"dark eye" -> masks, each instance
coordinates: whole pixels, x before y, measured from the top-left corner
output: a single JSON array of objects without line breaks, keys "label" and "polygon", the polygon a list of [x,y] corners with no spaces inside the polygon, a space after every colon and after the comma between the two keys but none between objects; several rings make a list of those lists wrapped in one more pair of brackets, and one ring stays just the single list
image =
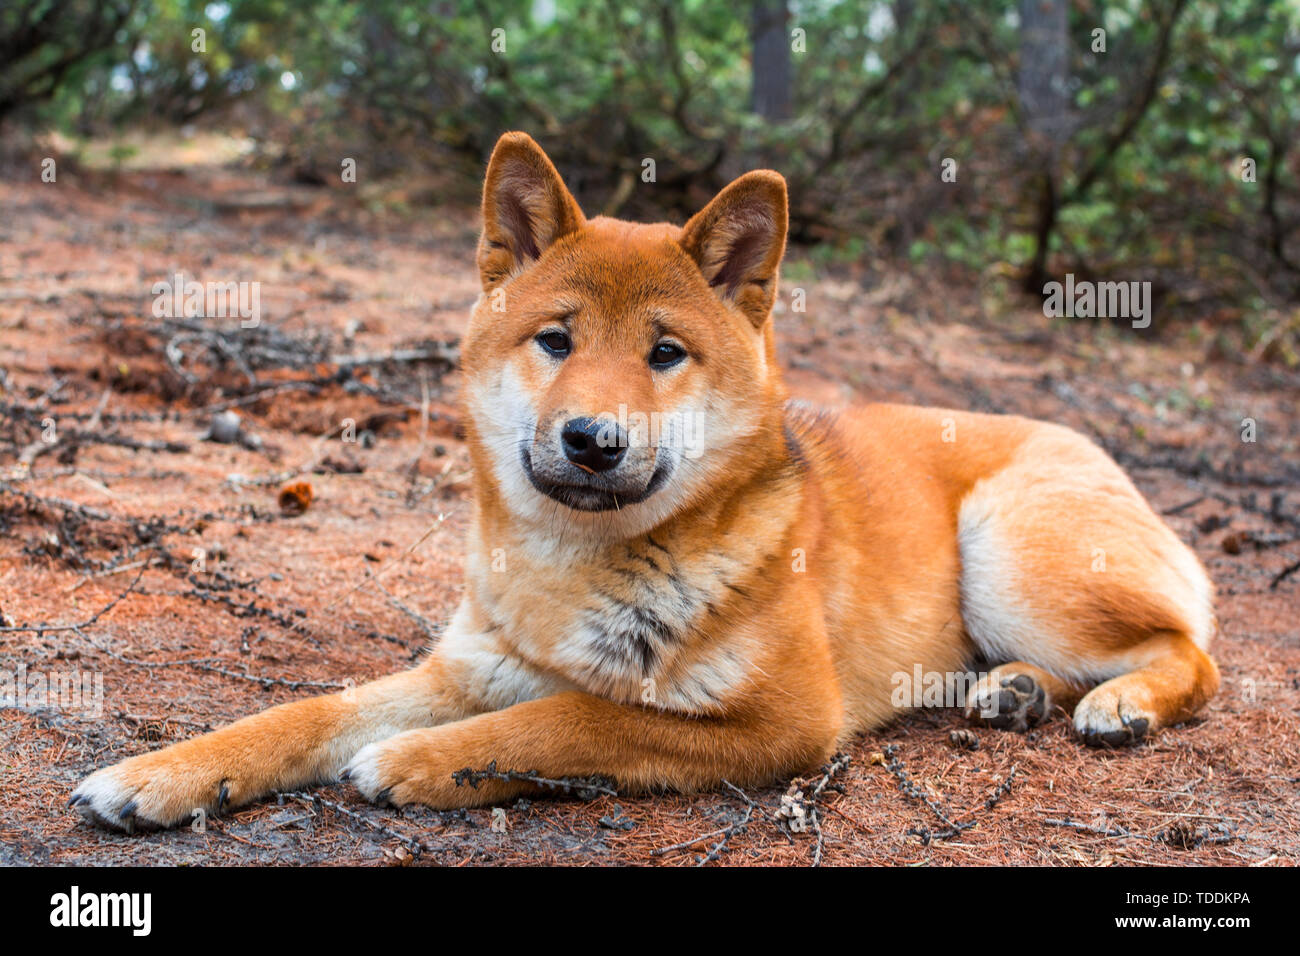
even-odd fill
[{"label": "dark eye", "polygon": [[571,341],[567,333],[553,330],[545,332],[537,336],[537,341],[545,351],[552,355],[559,357],[567,356],[572,348]]},{"label": "dark eye", "polygon": [[667,369],[677,364],[686,357],[685,351],[678,345],[667,342],[661,342],[653,348],[649,358],[650,365],[656,369]]}]

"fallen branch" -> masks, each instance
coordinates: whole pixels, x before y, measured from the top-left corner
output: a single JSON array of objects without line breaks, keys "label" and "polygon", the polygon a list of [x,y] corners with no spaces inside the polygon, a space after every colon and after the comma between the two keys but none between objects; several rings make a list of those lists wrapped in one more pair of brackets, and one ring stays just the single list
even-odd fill
[{"label": "fallen branch", "polygon": [[1128,837],[1144,839],[1151,839],[1151,837],[1141,834],[1136,834],[1122,827],[1101,827],[1072,820],[1067,818],[1063,820],[1048,818],[1042,822],[1047,825],[1072,829],[1107,837]]},{"label": "fallen branch", "polygon": [[379,590],[385,595],[392,606],[409,617],[419,626],[431,643],[436,642],[446,627],[446,622],[433,622],[404,603],[384,587],[379,581],[371,575],[367,569],[366,574],[375,586]]},{"label": "fallen branch", "polygon": [[1161,512],[1162,516],[1171,516],[1176,515],[1197,505],[1206,499],[1206,495],[1200,495],[1192,499],[1176,506],[1167,509]]},{"label": "fallen branch", "polygon": [[836,753],[830,762],[822,768],[822,775],[806,796],[803,789],[806,783],[801,777],[791,781],[775,814],[778,825],[795,832],[803,832],[810,825],[816,835],[812,866],[816,867],[820,865],[824,850],[824,836],[817,813],[819,800],[826,789],[842,790],[842,786],[832,786],[833,779],[851,763],[849,756],[843,753]]},{"label": "fallen branch", "polygon": [[1166,844],[1181,850],[1194,849],[1203,845],[1212,845],[1230,842],[1238,837],[1223,823],[1217,823],[1219,833],[1212,835],[1209,827],[1196,827],[1184,821],[1177,821],[1157,834],[1137,833],[1120,826],[1099,826],[1076,821],[1067,817],[1063,819],[1046,818],[1043,823],[1047,825],[1076,830],[1110,838],[1131,838]]},{"label": "fallen branch", "polygon": [[[933,833],[926,827],[911,827],[905,832],[919,837],[925,846],[935,839],[946,840],[976,826],[978,821],[972,820],[958,822],[951,819],[946,807],[925,794],[906,771],[899,753],[899,745],[891,744],[884,748],[884,754],[889,760],[885,768],[898,780],[898,788],[904,795],[925,806],[944,824],[945,829]],[[1013,766],[1006,777],[982,804],[982,809],[991,810],[1009,793],[1018,768]]]},{"label": "fallen branch", "polygon": [[413,855],[417,856],[424,850],[424,845],[416,839],[392,829],[378,822],[365,817],[343,805],[316,795],[297,791],[277,792],[277,801],[281,806],[285,797],[290,798],[311,806],[314,811],[319,812],[320,807],[324,806],[354,821],[362,824],[390,838],[398,841],[408,848]]},{"label": "fallen branch", "polygon": [[1300,570],[1300,561],[1297,561],[1285,568],[1271,579],[1269,586],[1269,590],[1276,590],[1280,584],[1290,576]]},{"label": "fallen branch", "polygon": [[267,677],[235,671],[213,665],[204,661],[189,660],[184,663],[197,669],[258,684],[264,687],[281,686],[294,690],[305,688],[328,690],[347,690],[349,685],[336,682],[298,680],[276,677]]},{"label": "fallen branch", "polygon": [[555,779],[542,777],[537,772],[497,771],[495,759],[483,770],[464,768],[451,774],[458,787],[467,784],[475,790],[479,784],[487,780],[495,780],[507,782],[527,782],[552,790],[560,790],[566,795],[574,795],[587,802],[602,796],[618,797],[618,793],[613,787],[613,780],[597,775],[584,778],[561,778]]},{"label": "fallen branch", "polygon": [[730,839],[739,834],[746,832],[756,810],[761,806],[753,800],[740,788],[723,778],[722,783],[731,790],[746,804],[746,808],[740,819],[719,831],[720,839],[701,857],[696,861],[696,867],[702,867],[717,859],[730,848]]},{"label": "fallen branch", "polygon": [[33,632],[40,636],[47,633],[74,631],[80,634],[82,630],[91,627],[110,611],[123,599],[134,590],[148,566],[148,561],[140,567],[136,576],[128,586],[112,600],[89,618],[79,623],[31,626],[8,626],[0,627],[0,633],[25,632]]},{"label": "fallen branch", "polygon": [[174,667],[192,667],[196,669],[259,684],[264,687],[275,686],[283,686],[292,689],[310,688],[328,690],[347,690],[349,685],[341,683],[291,679],[278,677],[267,677],[240,672],[217,666],[214,662],[220,658],[190,658],[181,660],[152,662],[130,658],[94,642],[77,628],[73,627],[75,631],[95,649],[120,662],[133,666],[148,669],[160,669]]}]

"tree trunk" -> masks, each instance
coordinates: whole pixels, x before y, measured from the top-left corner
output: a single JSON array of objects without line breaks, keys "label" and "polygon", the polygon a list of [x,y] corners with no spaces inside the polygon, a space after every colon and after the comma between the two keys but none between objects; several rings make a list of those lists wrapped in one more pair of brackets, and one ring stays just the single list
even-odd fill
[{"label": "tree trunk", "polygon": [[770,121],[781,121],[789,118],[791,102],[791,41],[787,32],[788,12],[785,0],[753,0],[751,11],[752,79],[752,111]]},{"label": "tree trunk", "polygon": [[1040,169],[1040,191],[1035,232],[1036,247],[1025,281],[1026,291],[1041,293],[1046,277],[1047,260],[1058,217],[1059,201],[1056,187],[1059,152],[1070,134],[1069,91],[1069,45],[1067,0],[1020,0],[1020,52],[1017,82],[1020,105],[1029,132],[1032,163]]},{"label": "tree trunk", "polygon": [[1051,237],[1054,233],[1058,217],[1059,205],[1054,172],[1049,169],[1041,173],[1035,237],[1035,252],[1029,269],[1025,276],[1024,287],[1027,292],[1041,295],[1047,280],[1047,261]]}]

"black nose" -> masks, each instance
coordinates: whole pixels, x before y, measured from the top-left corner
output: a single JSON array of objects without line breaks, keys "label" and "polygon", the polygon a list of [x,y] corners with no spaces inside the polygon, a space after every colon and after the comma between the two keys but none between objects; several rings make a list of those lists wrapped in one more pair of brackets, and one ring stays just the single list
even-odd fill
[{"label": "black nose", "polygon": [[615,422],[608,419],[602,420],[588,417],[572,419],[563,426],[561,437],[566,457],[575,464],[593,472],[603,472],[614,468],[624,458],[627,443],[623,432]]}]

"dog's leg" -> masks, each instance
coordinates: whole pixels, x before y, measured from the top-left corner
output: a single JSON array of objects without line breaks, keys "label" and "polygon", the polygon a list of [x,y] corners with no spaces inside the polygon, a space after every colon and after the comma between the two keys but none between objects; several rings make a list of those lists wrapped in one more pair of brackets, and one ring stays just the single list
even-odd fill
[{"label": "dog's leg", "polygon": [[977,483],[961,505],[958,524],[963,622],[973,642],[988,659],[1030,662],[1037,670],[1029,673],[1021,663],[999,667],[1010,681],[985,688],[990,694],[1007,692],[1011,726],[1022,722],[1015,712],[1028,697],[1024,723],[1034,716],[1037,693],[1064,707],[1068,701],[1039,676],[1048,673],[1078,688],[1097,686],[1075,708],[1075,725],[1088,743],[1110,745],[1139,740],[1149,732],[1187,718],[1218,689],[1218,672],[1206,651],[1216,629],[1211,582],[1196,557],[1150,507],[1119,468],[1079,435],[1042,425],[1009,466]]},{"label": "dog's leg", "polygon": [[343,772],[369,799],[400,806],[413,802],[444,809],[490,804],[539,790],[535,785],[519,781],[486,780],[475,785],[458,785],[452,775],[463,769],[482,770],[494,763],[497,771],[531,772],[546,778],[612,775],[623,794],[665,787],[685,791],[718,785],[723,778],[738,785],[766,783],[786,774],[816,767],[832,753],[838,728],[835,719],[811,705],[796,712],[745,715],[743,706],[727,719],[689,717],[659,710],[617,704],[579,692],[564,692],[441,726],[409,731],[363,748]]},{"label": "dog's leg", "polygon": [[443,662],[435,655],[413,670],[393,675],[340,693],[284,704],[245,718],[219,730],[99,770],[81,782],[71,801],[90,820],[125,830],[176,825],[201,813],[218,813],[222,808],[241,805],[274,790],[292,788],[335,778],[345,763],[366,744],[418,727],[462,716],[464,711],[444,681]]},{"label": "dog's leg", "polygon": [[1086,695],[1074,710],[1074,725],[1085,741],[1093,745],[1114,746],[1139,741],[1153,730],[1191,718],[1213,695],[1219,685],[1219,672],[1212,659],[1185,635],[1167,634],[1152,638],[1133,653],[1143,662],[1136,669],[1100,684]]}]

